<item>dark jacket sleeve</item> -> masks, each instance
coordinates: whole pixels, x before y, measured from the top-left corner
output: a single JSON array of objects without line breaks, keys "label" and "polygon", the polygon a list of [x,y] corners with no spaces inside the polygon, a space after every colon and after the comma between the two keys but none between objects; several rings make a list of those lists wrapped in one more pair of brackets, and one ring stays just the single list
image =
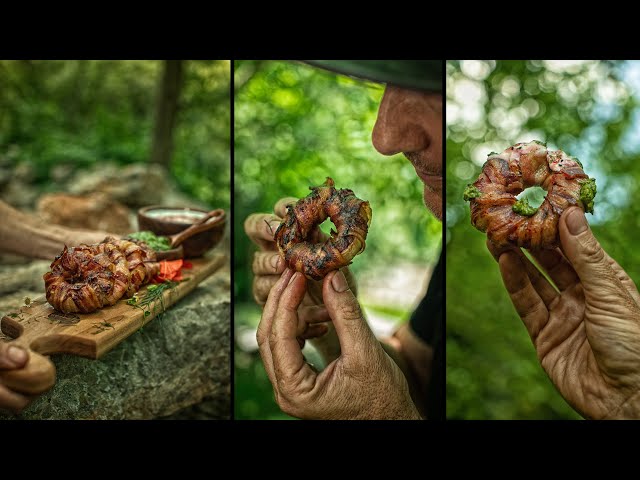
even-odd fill
[{"label": "dark jacket sleeve", "polygon": [[444,420],[446,416],[444,396],[445,388],[445,381],[444,308],[443,296],[444,282],[444,257],[442,252],[431,277],[426,295],[411,316],[410,325],[413,331],[429,345],[433,348],[434,354],[430,384],[428,389],[426,410],[428,419],[434,419]]},{"label": "dark jacket sleeve", "polygon": [[433,346],[438,337],[442,335],[444,319],[443,288],[444,281],[443,260],[443,255],[441,254],[430,280],[427,293],[411,316],[410,323],[412,330],[429,345]]}]

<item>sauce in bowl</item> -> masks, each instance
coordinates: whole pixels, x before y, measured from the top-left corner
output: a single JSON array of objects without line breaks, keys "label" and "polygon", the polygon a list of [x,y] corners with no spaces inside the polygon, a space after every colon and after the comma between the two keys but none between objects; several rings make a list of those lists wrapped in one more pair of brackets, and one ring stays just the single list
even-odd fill
[{"label": "sauce in bowl", "polygon": [[146,215],[152,218],[170,222],[185,224],[187,225],[195,223],[208,214],[200,211],[185,209],[168,209],[162,208],[160,209],[147,210]]},{"label": "sauce in bowl", "polygon": [[[188,233],[187,237],[181,240],[185,258],[191,258],[200,256],[220,242],[224,234],[226,221],[226,214],[221,208],[210,212],[188,207],[171,207],[156,205],[142,208],[138,210],[138,226],[141,231],[151,231],[157,236],[169,237],[177,235],[192,226],[196,233]],[[205,223],[198,226],[193,225],[203,220],[210,215],[219,215],[210,219]],[[172,239],[172,245],[181,238]]]}]

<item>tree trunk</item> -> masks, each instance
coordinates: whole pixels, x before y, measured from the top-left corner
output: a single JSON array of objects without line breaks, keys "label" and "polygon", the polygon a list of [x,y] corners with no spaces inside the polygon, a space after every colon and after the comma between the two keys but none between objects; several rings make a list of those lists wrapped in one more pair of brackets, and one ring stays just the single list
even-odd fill
[{"label": "tree trunk", "polygon": [[173,151],[173,131],[178,108],[180,89],[181,91],[183,76],[183,60],[165,60],[156,103],[155,124],[153,138],[151,157],[151,162],[163,165],[168,169],[169,168]]}]

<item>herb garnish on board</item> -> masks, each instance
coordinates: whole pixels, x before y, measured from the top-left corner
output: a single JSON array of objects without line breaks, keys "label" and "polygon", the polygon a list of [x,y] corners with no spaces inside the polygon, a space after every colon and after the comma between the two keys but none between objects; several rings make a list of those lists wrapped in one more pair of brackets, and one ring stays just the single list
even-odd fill
[{"label": "herb garnish on board", "polygon": [[149,231],[141,231],[139,232],[135,232],[128,235],[128,239],[129,238],[141,241],[145,243],[152,249],[156,251],[166,251],[171,249],[169,238],[156,236],[153,232]]},{"label": "herb garnish on board", "polygon": [[149,285],[146,291],[142,297],[137,293],[125,303],[141,309],[144,313],[144,317],[151,315],[151,307],[155,307],[155,302],[159,300],[161,308],[161,312],[165,311],[163,300],[163,293],[177,285],[180,282],[166,281],[160,284]]}]

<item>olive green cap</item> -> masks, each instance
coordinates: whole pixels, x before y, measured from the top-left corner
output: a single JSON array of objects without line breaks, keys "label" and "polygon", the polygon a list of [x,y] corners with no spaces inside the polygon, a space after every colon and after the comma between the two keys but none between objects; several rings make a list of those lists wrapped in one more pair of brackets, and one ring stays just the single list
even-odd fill
[{"label": "olive green cap", "polygon": [[443,92],[443,61],[439,60],[304,60],[308,64],[335,72],[376,82],[385,83],[408,88],[437,92]]}]

